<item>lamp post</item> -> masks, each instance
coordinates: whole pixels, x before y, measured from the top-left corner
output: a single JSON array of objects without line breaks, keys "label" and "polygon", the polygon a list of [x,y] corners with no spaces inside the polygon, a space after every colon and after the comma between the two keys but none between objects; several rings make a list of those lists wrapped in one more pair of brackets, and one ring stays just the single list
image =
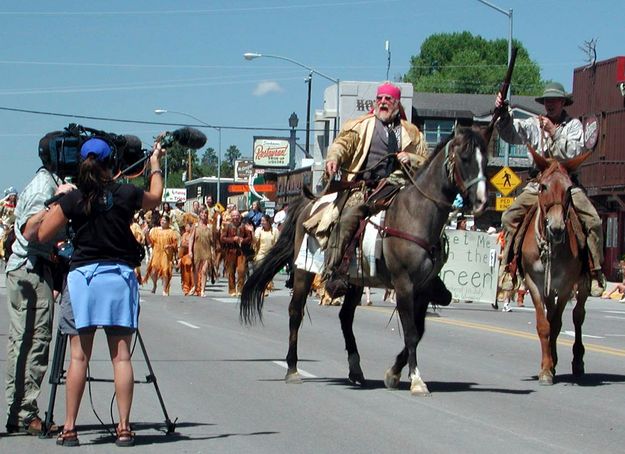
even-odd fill
[{"label": "lamp post", "polygon": [[[209,124],[195,116],[191,114],[185,112],[169,110],[165,109],[155,109],[154,113],[158,115],[169,113],[176,114],[188,117],[193,119],[208,128],[210,128],[218,131],[218,152],[217,175],[217,193],[216,197],[218,202],[221,203],[220,199],[221,173],[221,163],[222,141],[222,127]],[[189,161],[188,165],[189,179],[191,178],[191,152],[189,148],[189,153],[188,157]]]},{"label": "lamp post", "polygon": [[293,170],[294,166],[294,155],[296,143],[296,129],[298,125],[299,119],[296,113],[294,111],[290,116],[288,120],[289,125],[291,129],[290,132],[290,147],[291,149],[289,165],[290,170]]},{"label": "lamp post", "polygon": [[[512,53],[513,20],[513,9],[505,10],[485,0],[478,0],[478,1],[508,17],[509,21],[508,46],[508,65],[510,64]],[[504,154],[504,165],[508,167],[509,161],[509,155],[510,145],[506,143]],[[512,89],[513,88],[509,87],[506,99],[509,104],[511,97]]]},{"label": "lamp post", "polygon": [[338,134],[338,130],[340,121],[340,79],[336,78],[333,78],[302,63],[293,59],[284,56],[265,54],[248,52],[243,55],[246,60],[251,60],[262,57],[283,60],[289,62],[306,69],[313,73],[318,75],[336,84],[336,119],[334,127],[334,133],[335,139]]}]

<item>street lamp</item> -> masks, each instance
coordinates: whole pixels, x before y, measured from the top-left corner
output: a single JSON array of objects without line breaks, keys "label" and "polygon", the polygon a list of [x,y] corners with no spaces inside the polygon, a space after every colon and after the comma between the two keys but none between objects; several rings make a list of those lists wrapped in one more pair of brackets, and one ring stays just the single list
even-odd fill
[{"label": "street lamp", "polygon": [[[155,109],[154,113],[158,115],[169,113],[176,114],[188,117],[193,119],[208,128],[214,129],[218,131],[218,154],[217,177],[217,201],[221,203],[220,197],[221,177],[221,163],[222,141],[222,127],[209,124],[195,116],[191,114],[185,112],[169,110],[165,109]],[[191,168],[190,149],[189,152],[189,179],[191,175]]]},{"label": "street lamp", "polygon": [[275,55],[248,52],[243,54],[244,58],[247,60],[251,60],[262,57],[271,58],[287,61],[308,70],[312,73],[316,74],[336,84],[337,91],[336,96],[336,119],[334,127],[334,133],[335,139],[338,134],[338,129],[340,121],[340,79],[336,78],[333,78],[302,63],[293,59],[287,57]]},{"label": "street lamp", "polygon": [[[509,66],[511,61],[512,55],[512,46],[513,24],[513,10],[511,8],[507,11],[485,0],[477,0],[480,2],[499,12],[508,17],[509,21],[508,48],[508,64]],[[510,147],[507,143],[505,147],[504,161],[506,167],[509,163],[509,153]],[[512,89],[513,88],[509,87],[506,99],[510,105]]]}]

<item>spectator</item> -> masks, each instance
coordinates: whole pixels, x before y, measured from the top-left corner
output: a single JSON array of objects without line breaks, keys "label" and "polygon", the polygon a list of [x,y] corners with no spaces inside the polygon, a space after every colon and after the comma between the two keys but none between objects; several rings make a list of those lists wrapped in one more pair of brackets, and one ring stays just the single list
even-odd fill
[{"label": "spectator", "polygon": [[248,212],[246,216],[252,223],[255,229],[260,226],[261,220],[263,213],[260,208],[260,204],[257,200],[252,203],[251,209]]}]

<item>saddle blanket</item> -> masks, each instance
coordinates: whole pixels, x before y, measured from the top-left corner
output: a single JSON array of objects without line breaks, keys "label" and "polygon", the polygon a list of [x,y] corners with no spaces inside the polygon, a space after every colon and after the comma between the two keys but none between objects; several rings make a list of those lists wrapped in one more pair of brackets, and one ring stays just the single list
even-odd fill
[{"label": "saddle blanket", "polygon": [[[362,239],[361,247],[357,248],[355,256],[351,261],[349,274],[351,278],[376,277],[376,259],[381,259],[382,255],[382,239],[377,228],[370,223],[367,223]],[[324,252],[315,238],[306,234],[303,241],[295,261],[295,266],[300,269],[313,273],[322,273],[324,268]],[[369,218],[375,225],[383,226],[385,211],[382,211]]]}]

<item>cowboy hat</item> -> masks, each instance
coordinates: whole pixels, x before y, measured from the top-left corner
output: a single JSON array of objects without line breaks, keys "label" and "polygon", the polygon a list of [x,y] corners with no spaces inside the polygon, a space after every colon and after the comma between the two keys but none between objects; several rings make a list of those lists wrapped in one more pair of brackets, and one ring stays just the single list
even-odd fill
[{"label": "cowboy hat", "polygon": [[561,98],[565,100],[565,106],[573,104],[573,100],[571,95],[566,93],[562,84],[556,82],[552,82],[547,84],[544,89],[543,96],[535,98],[535,101],[543,105],[546,98]]}]

